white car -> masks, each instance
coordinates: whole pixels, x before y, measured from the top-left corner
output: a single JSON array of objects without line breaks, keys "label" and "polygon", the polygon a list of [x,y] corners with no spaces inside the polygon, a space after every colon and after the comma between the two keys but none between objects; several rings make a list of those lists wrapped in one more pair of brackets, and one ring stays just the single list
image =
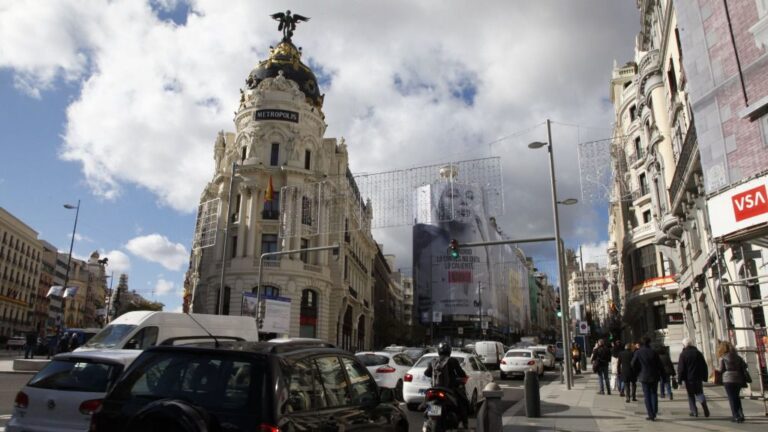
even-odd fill
[{"label": "white car", "polygon": [[[467,397],[471,404],[470,408],[471,412],[475,412],[479,401],[483,399],[483,390],[487,384],[493,381],[493,376],[485,367],[475,354],[453,351],[451,357],[456,358],[468,377],[465,387],[467,392]],[[404,400],[410,410],[415,410],[423,401],[427,389],[431,387],[431,378],[424,375],[427,366],[437,357],[437,353],[428,353],[421,357],[417,363],[405,374],[403,393]]]},{"label": "white car", "polygon": [[555,351],[550,347],[552,346],[542,345],[528,347],[532,350],[542,359],[544,369],[554,369],[556,361],[555,357],[552,351]]},{"label": "white car", "polygon": [[103,398],[124,370],[142,352],[138,350],[97,350],[95,351],[64,353],[57,355],[22,388],[16,395],[12,417],[5,427],[6,432],[37,431],[88,431],[90,426],[91,415],[100,408]]},{"label": "white car", "polygon": [[394,389],[397,400],[403,400],[403,389],[404,377],[414,364],[405,353],[385,352],[361,352],[354,354],[358,359],[368,370],[374,378],[379,387],[382,387]]},{"label": "white car", "polygon": [[536,354],[534,350],[518,348],[507,351],[501,361],[500,366],[500,378],[505,379],[509,376],[519,376],[524,377],[525,372],[532,371],[542,376],[544,372],[544,368],[542,360]]}]

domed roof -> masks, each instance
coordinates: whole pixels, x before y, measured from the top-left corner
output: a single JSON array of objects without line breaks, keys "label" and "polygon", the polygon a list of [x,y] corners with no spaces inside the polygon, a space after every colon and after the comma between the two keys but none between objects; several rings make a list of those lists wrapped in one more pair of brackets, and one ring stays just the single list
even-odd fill
[{"label": "domed roof", "polygon": [[268,59],[260,62],[257,67],[253,69],[246,80],[246,84],[249,89],[255,89],[261,81],[267,78],[276,78],[281,70],[284,77],[297,83],[301,91],[305,94],[307,102],[318,108],[322,108],[324,96],[320,94],[316,78],[311,69],[300,61],[301,51],[295,47],[291,41],[283,39],[276,47],[270,49],[270,55]]}]

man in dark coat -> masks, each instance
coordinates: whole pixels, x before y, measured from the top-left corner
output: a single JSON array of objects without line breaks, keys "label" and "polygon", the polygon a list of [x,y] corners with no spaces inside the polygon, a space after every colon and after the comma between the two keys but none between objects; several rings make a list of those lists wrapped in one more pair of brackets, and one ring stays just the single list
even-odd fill
[{"label": "man in dark coat", "polygon": [[636,397],[637,381],[636,375],[631,364],[634,354],[633,344],[627,343],[625,349],[618,354],[618,369],[619,377],[624,384],[624,392],[621,396],[626,396],[626,402],[630,403],[630,396],[632,401],[637,401]]},{"label": "man in dark coat", "polygon": [[659,355],[650,347],[650,338],[646,336],[641,339],[641,346],[635,353],[631,363],[632,367],[638,374],[637,379],[641,383],[644,395],[645,404],[648,416],[645,420],[655,421],[658,411],[658,384],[660,380],[663,368]]},{"label": "man in dark coat", "polygon": [[593,372],[598,373],[599,394],[611,394],[610,390],[609,369],[611,358],[611,350],[606,344],[604,339],[599,339],[596,347],[593,351],[591,360],[593,367]]},{"label": "man in dark coat", "polygon": [[703,390],[703,383],[708,377],[708,367],[703,355],[694,345],[690,338],[684,338],[682,342],[684,347],[679,357],[677,369],[678,382],[685,382],[686,392],[687,392],[690,411],[690,416],[694,417],[698,417],[698,412],[696,404],[697,398],[702,406],[705,417],[709,417],[710,413]]}]

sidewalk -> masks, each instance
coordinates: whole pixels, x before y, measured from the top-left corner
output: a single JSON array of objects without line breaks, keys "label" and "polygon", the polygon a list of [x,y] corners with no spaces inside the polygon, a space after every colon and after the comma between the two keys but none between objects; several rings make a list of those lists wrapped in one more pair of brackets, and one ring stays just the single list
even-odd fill
[{"label": "sidewalk", "polygon": [[768,418],[764,414],[763,401],[742,398],[746,422],[741,424],[731,423],[730,418],[730,408],[722,386],[705,386],[705,392],[712,415],[710,418],[705,418],[699,405],[699,418],[690,418],[686,393],[684,389],[678,389],[673,392],[675,400],[659,399],[659,413],[656,422],[645,421],[646,413],[641,389],[638,385],[638,402],[625,403],[624,398],[615,393],[610,396],[597,394],[598,384],[596,375],[589,373],[574,376],[574,385],[571,390],[566,390],[566,386],[557,381],[544,385],[540,390],[542,418],[526,418],[524,399],[505,411],[503,418],[504,431],[522,431],[526,432],[551,431],[621,431],[687,432],[700,431],[765,431],[768,426]]}]

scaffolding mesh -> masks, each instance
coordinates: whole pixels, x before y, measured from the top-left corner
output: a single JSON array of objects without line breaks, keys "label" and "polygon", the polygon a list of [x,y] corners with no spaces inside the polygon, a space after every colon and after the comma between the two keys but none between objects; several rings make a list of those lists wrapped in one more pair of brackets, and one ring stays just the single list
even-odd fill
[{"label": "scaffolding mesh", "polygon": [[193,241],[193,249],[212,247],[215,243],[219,217],[220,199],[216,198],[202,203],[199,205]]}]

